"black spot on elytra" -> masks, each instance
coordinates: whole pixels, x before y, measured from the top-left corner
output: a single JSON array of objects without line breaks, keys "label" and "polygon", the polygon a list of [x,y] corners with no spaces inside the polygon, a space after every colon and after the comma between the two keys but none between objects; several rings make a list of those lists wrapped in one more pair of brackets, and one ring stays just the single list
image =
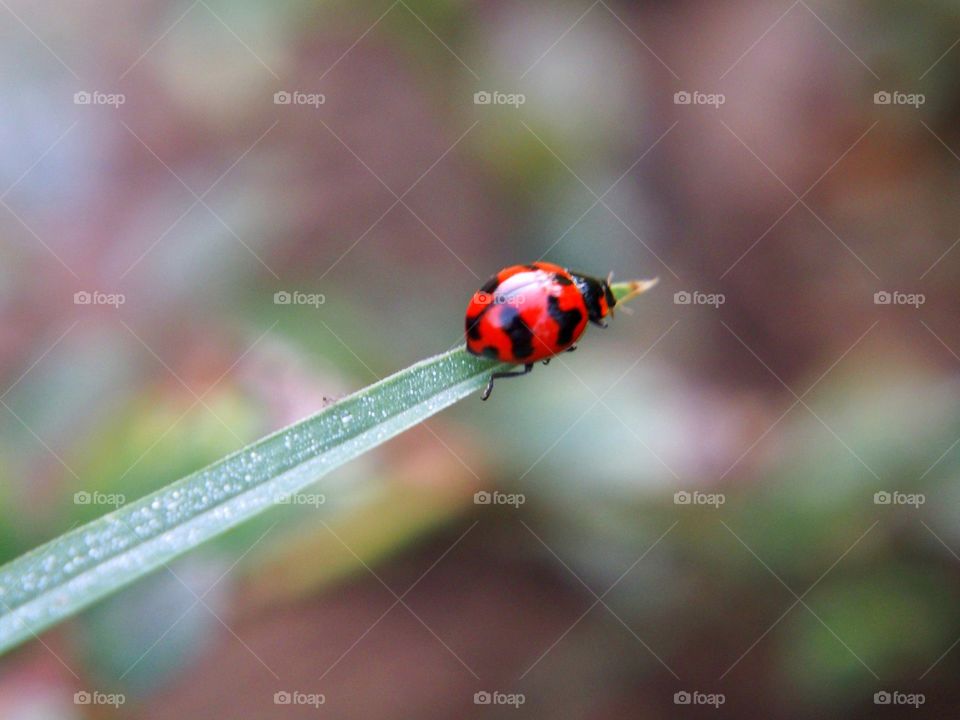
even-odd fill
[{"label": "black spot on elytra", "polygon": [[502,305],[498,319],[498,323],[509,338],[511,342],[513,356],[518,359],[523,359],[533,353],[533,333],[522,319],[518,310],[510,305]]},{"label": "black spot on elytra", "polygon": [[573,284],[572,280],[564,275],[558,273],[553,277],[557,283],[562,286],[568,286]]},{"label": "black spot on elytra", "polygon": [[490,310],[493,306],[494,292],[500,284],[496,276],[493,276],[482,285],[478,292],[488,296],[488,301],[478,313],[472,316],[467,314],[465,323],[466,333],[470,339],[477,340],[481,339],[480,322],[484,314]]},{"label": "black spot on elytra", "polygon": [[498,287],[499,283],[497,276],[493,276],[481,286],[480,291],[488,294],[492,293]]},{"label": "black spot on elytra", "polygon": [[499,352],[497,348],[493,346],[486,346],[482,349],[481,354],[485,357],[493,359],[499,359]]},{"label": "black spot on elytra", "polygon": [[557,323],[559,327],[557,341],[559,345],[565,345],[569,343],[574,339],[573,334],[584,317],[581,312],[575,308],[567,311],[560,309],[558,299],[552,296],[548,298],[548,311],[551,316]]},{"label": "black spot on elytra", "polygon": [[474,316],[467,315],[465,322],[466,332],[469,338],[473,340],[478,340],[481,338],[480,325],[480,321],[484,312],[488,308],[484,308],[480,313]]}]

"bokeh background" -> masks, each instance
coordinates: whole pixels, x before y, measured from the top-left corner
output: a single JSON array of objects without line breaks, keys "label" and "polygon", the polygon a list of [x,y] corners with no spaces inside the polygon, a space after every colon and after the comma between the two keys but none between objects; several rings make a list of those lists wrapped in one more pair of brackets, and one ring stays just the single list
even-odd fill
[{"label": "bokeh background", "polygon": [[[958,322],[960,156],[960,9],[954,2],[706,2],[385,0],[381,2],[83,2],[0,0],[0,556],[5,561],[365,385],[459,342],[466,299],[498,267],[541,258],[601,276],[660,277],[661,285],[559,362],[498,386],[490,403],[471,398],[318,483],[323,506],[282,507],[176,562],[0,660],[0,717],[21,719],[110,717],[569,718],[954,716],[960,703],[960,510],[960,329]],[[474,492],[523,493],[523,505],[475,505]],[[76,692],[123,693],[119,708],[77,704]],[[876,705],[877,692],[921,694],[921,708]],[[477,691],[523,696],[523,706],[474,704]],[[275,693],[323,694],[323,706],[278,704]],[[316,304],[275,304],[276,292],[316,294]],[[474,102],[481,93],[523,94],[512,104]]]}]

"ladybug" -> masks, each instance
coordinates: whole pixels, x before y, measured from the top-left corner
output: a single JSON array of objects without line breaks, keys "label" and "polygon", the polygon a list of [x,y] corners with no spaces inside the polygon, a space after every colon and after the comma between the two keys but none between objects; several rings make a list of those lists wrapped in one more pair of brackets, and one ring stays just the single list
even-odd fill
[{"label": "ladybug", "polygon": [[466,347],[471,354],[516,364],[524,364],[524,370],[493,373],[481,397],[485,401],[492,391],[495,379],[523,375],[531,371],[534,363],[541,360],[546,364],[555,354],[574,351],[589,321],[603,328],[608,327],[605,319],[617,303],[608,281],[570,271],[553,263],[535,262],[531,264],[506,267],[488,280],[472,297],[466,311]]}]

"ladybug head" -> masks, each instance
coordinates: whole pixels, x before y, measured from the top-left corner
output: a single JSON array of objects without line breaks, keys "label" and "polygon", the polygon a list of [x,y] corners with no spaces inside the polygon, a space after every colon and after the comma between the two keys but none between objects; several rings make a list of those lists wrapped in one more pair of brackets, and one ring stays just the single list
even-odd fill
[{"label": "ladybug head", "polygon": [[616,300],[611,290],[608,280],[601,280],[592,277],[571,272],[573,278],[584,299],[588,313],[588,317],[591,322],[602,324],[603,318],[612,313]]}]

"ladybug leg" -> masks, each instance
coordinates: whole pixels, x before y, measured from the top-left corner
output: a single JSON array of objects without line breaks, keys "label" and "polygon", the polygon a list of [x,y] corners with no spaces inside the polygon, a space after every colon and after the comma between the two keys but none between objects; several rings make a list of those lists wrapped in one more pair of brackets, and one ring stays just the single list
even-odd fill
[{"label": "ladybug leg", "polygon": [[508,371],[492,373],[489,381],[481,396],[481,400],[487,400],[492,392],[495,380],[501,378],[513,377],[525,375],[532,371],[533,367],[533,363],[529,363],[524,366],[524,370],[520,371]]},{"label": "ladybug leg", "polygon": [[547,365],[550,363],[551,358],[547,358],[542,361],[542,364],[546,366]]},{"label": "ladybug leg", "polygon": [[593,323],[601,328],[605,329],[608,327],[608,323],[606,321],[600,320],[591,320]]},{"label": "ladybug leg", "polygon": [[573,352],[578,348],[576,347],[578,346],[574,345],[570,347],[564,352]]}]

